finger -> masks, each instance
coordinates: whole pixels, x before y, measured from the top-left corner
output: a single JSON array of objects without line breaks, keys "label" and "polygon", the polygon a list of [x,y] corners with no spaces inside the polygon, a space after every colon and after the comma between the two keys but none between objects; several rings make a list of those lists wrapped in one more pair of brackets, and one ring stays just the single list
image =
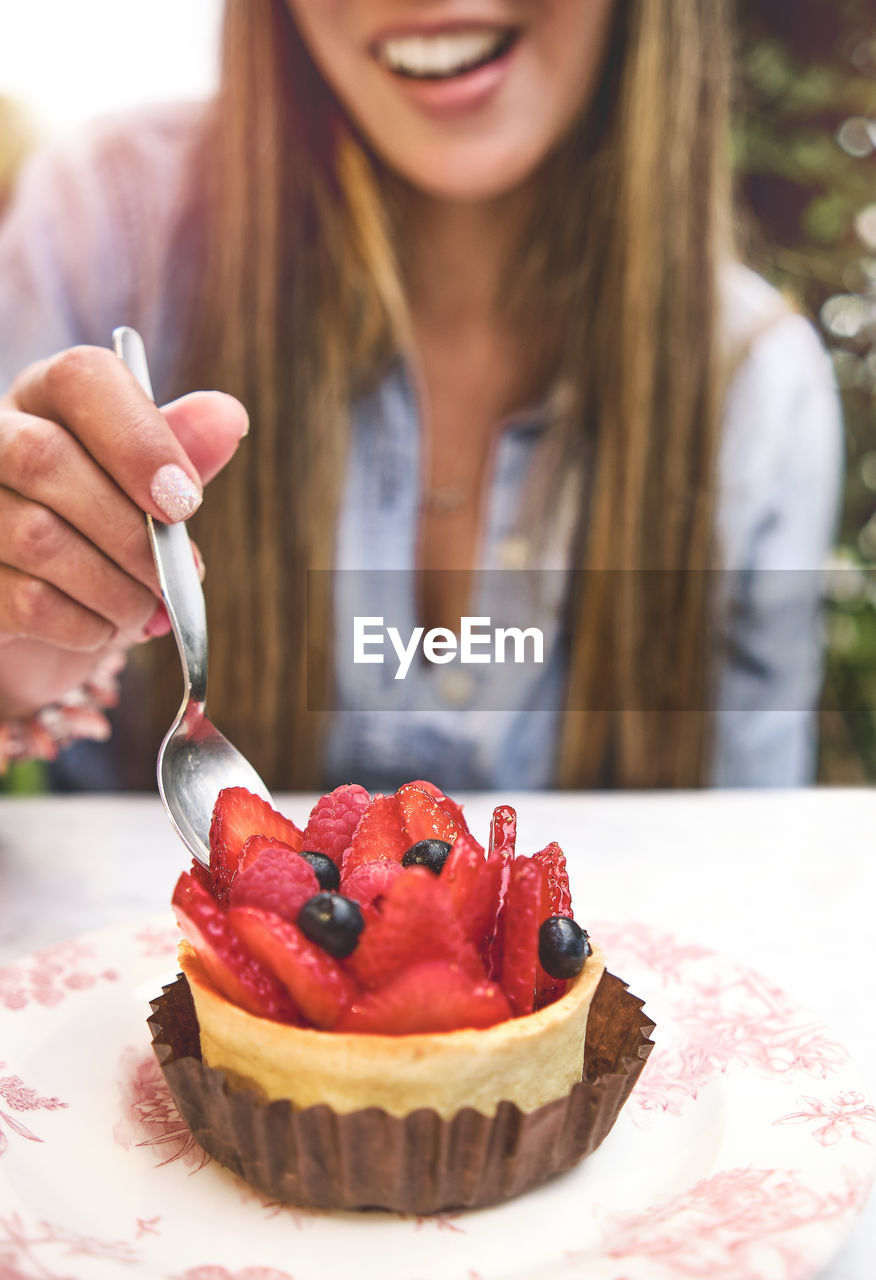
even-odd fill
[{"label": "finger", "polygon": [[205,581],[206,573],[206,568],[202,553],[194,539],[190,539],[190,544],[201,584]]},{"label": "finger", "polygon": [[143,514],[69,432],[56,423],[19,412],[0,412],[0,481],[8,489],[55,512],[131,576],[157,594],[159,587]]},{"label": "finger", "polygon": [[220,392],[200,391],[191,393],[162,407],[161,411],[186,453],[197,469],[203,483],[207,483],[227,464],[249,427],[248,416],[242,404],[232,396]]},{"label": "finger", "polygon": [[50,705],[59,697],[82,685],[94,671],[96,663],[104,658],[100,650],[80,652],[31,639],[18,640],[0,635],[0,673],[2,680],[0,691],[0,718],[28,715],[36,709]]},{"label": "finger", "polygon": [[108,644],[115,637],[115,629],[111,623],[78,603],[50,583],[5,565],[0,565],[0,630],[5,636],[45,642],[56,648],[73,651],[93,652]]},{"label": "finger", "polygon": [[0,527],[3,531],[2,560],[9,567],[56,587],[68,597],[109,624],[114,632],[131,637],[142,635],[156,608],[155,596],[149,589],[125,573],[55,512],[42,505],[0,487]]},{"label": "finger", "polygon": [[124,364],[108,349],[81,346],[70,349],[27,368],[14,383],[10,393],[11,402],[28,414],[62,424],[79,440],[85,449],[139,508],[168,523],[188,518],[199,507],[203,494],[199,473],[158,408],[152,403]]}]

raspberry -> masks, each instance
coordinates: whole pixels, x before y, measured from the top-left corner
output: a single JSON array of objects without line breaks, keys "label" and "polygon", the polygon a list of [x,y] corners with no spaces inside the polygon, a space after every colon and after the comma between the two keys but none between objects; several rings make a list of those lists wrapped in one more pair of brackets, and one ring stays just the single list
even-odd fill
[{"label": "raspberry", "polygon": [[212,982],[229,1000],[256,1015],[284,1022],[299,1023],[300,1018],[285,989],[268,969],[262,966],[246,949],[230,926],[226,915],[205,888],[187,872],[183,872],[175,887],[172,902],[180,928],[196,952]]},{"label": "raspberry", "polygon": [[501,988],[483,978],[476,980],[456,965],[441,960],[425,961],[398,974],[378,990],[366,993],[342,1014],[334,1028],[339,1031],[399,1035],[450,1031],[463,1028],[486,1028],[509,1018],[512,1012]]},{"label": "raspberry", "polygon": [[303,849],[328,855],[339,867],[345,851],[350,845],[357,824],[370,803],[369,792],[359,785],[346,784],[321,797],[311,812],[303,836]]},{"label": "raspberry", "polygon": [[388,858],[400,862],[410,843],[404,831],[402,817],[397,797],[377,795],[372,801],[360,819],[352,838],[350,846],[343,855],[341,870],[342,878],[350,873],[354,867],[377,858]]},{"label": "raspberry", "polygon": [[379,858],[357,865],[341,879],[340,892],[345,896],[353,899],[364,907],[374,905],[379,908],[382,899],[390,885],[404,870],[400,862],[386,858]]},{"label": "raspberry", "polygon": [[321,1029],[330,1029],[359,993],[351,979],[325,951],[306,938],[297,927],[267,912],[251,907],[231,908],[228,914],[229,926],[253,955],[284,985],[309,1023]]},{"label": "raspberry", "polygon": [[452,845],[459,833],[459,829],[453,819],[444,811],[435,797],[414,784],[406,784],[396,792],[405,829],[407,833],[409,846],[428,839],[439,839]]},{"label": "raspberry", "polygon": [[211,855],[210,859],[214,894],[219,901],[226,901],[233,879],[237,872],[241,853],[245,842],[252,835],[263,834],[286,843],[296,851],[302,849],[302,833],[293,823],[271,807],[266,801],[240,786],[221,790],[213,809],[209,840]]},{"label": "raspberry", "polygon": [[346,962],[347,967],[364,987],[377,988],[402,970],[429,960],[442,960],[457,964],[481,980],[484,976],[483,967],[472,944],[468,941],[454,912],[449,888],[433,873],[421,867],[411,867],[403,871],[386,889],[379,917],[368,921],[357,948]]},{"label": "raspberry", "polygon": [[319,892],[319,884],[315,873],[307,861],[296,853],[274,846],[265,850],[243,871],[237,876],[231,887],[229,902],[232,907],[251,906],[271,912],[294,924],[298,913],[304,903]]}]

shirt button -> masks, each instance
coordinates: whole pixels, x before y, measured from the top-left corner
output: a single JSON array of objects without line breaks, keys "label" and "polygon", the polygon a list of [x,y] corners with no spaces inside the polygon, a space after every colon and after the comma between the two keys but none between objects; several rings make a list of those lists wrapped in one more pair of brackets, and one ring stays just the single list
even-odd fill
[{"label": "shirt button", "polygon": [[441,685],[441,692],[443,700],[447,705],[457,708],[463,708],[471,703],[475,690],[475,681],[473,675],[469,672],[457,669],[449,672],[444,676]]}]

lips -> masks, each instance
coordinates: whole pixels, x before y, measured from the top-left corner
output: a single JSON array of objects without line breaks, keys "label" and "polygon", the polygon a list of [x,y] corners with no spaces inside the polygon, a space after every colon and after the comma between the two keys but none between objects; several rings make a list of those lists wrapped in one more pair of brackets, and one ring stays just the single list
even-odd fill
[{"label": "lips", "polygon": [[457,30],[445,30],[432,33],[417,33],[389,35],[375,42],[372,51],[378,62],[392,73],[409,80],[431,81],[448,80],[464,75],[499,59],[507,53],[516,40],[518,33],[513,27],[469,27]]}]

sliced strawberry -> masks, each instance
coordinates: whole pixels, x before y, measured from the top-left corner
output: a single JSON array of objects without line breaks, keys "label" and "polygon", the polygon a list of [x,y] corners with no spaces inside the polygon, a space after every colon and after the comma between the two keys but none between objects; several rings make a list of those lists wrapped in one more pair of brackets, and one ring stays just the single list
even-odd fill
[{"label": "sliced strawberry", "polygon": [[438,801],[444,800],[446,798],[443,792],[434,784],[426,780],[418,779],[402,785],[405,787],[409,786],[418,788],[431,796]]},{"label": "sliced strawberry", "polygon": [[320,798],[311,812],[303,834],[303,849],[310,852],[320,852],[329,857],[340,867],[343,854],[350,845],[352,837],[360,819],[370,804],[370,797],[367,789],[355,784],[345,784]]},{"label": "sliced strawberry", "polygon": [[181,930],[195,950],[212,982],[231,1002],[255,1015],[290,1023],[300,1023],[300,1017],[284,986],[248,952],[228,923],[228,918],[207,890],[190,874],[184,871],[179,878],[171,901]]},{"label": "sliced strawberry", "polygon": [[296,850],[291,845],[267,835],[257,834],[249,837],[245,840],[238,863],[238,874],[247,869],[264,852],[268,850],[280,850],[289,854],[297,854]]},{"label": "sliced strawberry", "polygon": [[284,842],[297,851],[302,850],[302,833],[291,821],[272,808],[266,801],[241,787],[223,789],[217,798],[213,811],[210,832],[211,867],[215,895],[221,901],[226,901],[232,880],[236,873],[245,841],[254,834],[263,834]]},{"label": "sliced strawberry", "polygon": [[206,891],[212,895],[212,880],[210,869],[196,858],[193,858],[190,870],[190,874]]},{"label": "sliced strawberry", "polygon": [[[321,890],[314,869],[303,857],[287,848],[273,846],[264,850],[256,860],[237,876],[231,886],[229,902],[232,907],[256,907],[271,912],[294,924],[301,906]],[[246,842],[245,849],[249,846],[251,840]]]},{"label": "sliced strawberry", "polygon": [[492,817],[490,829],[489,852],[501,854],[506,860],[513,858],[515,851],[517,818],[516,812],[511,806],[502,805],[495,808]]},{"label": "sliced strawberry", "polygon": [[508,889],[510,872],[515,854],[517,821],[516,812],[511,806],[503,805],[495,807],[491,820],[489,843],[489,856],[499,858],[503,866],[499,892],[500,904],[493,936],[487,943],[486,952],[487,974],[497,981],[502,973],[505,931],[505,923],[503,907]]},{"label": "sliced strawberry", "polygon": [[534,854],[532,858],[545,869],[547,877],[548,899],[548,908],[544,916],[557,915],[573,918],[572,903],[565,857],[563,851],[555,841],[544,849]]},{"label": "sliced strawberry", "polygon": [[460,831],[468,835],[478,847],[481,847],[471,834],[461,806],[432,783],[424,780],[416,780],[407,785],[425,791],[435,799],[439,806],[454,823]]},{"label": "sliced strawberry", "polygon": [[501,988],[485,979],[475,979],[455,964],[433,959],[398,974],[378,990],[366,993],[341,1016],[334,1028],[339,1031],[396,1035],[451,1031],[464,1028],[486,1028],[511,1017],[510,1006]]},{"label": "sliced strawberry", "polygon": [[466,935],[479,949],[484,948],[494,932],[499,908],[503,862],[500,856],[495,854],[485,859],[483,850],[469,834],[461,833],[455,842],[441,872],[441,877],[449,888],[454,909]]},{"label": "sliced strawberry", "polygon": [[[491,936],[487,937],[486,944],[483,950],[486,972],[491,979],[498,981],[502,973],[505,927],[504,909],[510,878],[511,869],[514,864],[513,849],[514,832],[512,829],[510,847],[507,841],[489,854],[487,861],[498,861],[501,868],[500,872],[498,894],[498,907]],[[516,826],[516,817],[511,810],[514,828]],[[491,824],[491,840],[494,828]],[[507,822],[505,828],[507,833]]]},{"label": "sliced strawberry", "polygon": [[358,995],[357,986],[333,958],[306,937],[297,927],[271,913],[251,907],[241,907],[228,910],[228,923],[247,948],[286,988],[308,1022],[319,1029],[330,1029]]},{"label": "sliced strawberry", "polygon": [[[571,898],[565,856],[557,842],[553,842],[533,855],[533,860],[544,869],[544,877],[539,915],[539,925],[550,916],[558,915],[572,918]],[[536,986],[535,1009],[541,1008],[556,1001],[566,990],[569,984],[566,980],[555,978],[547,973],[539,962],[536,967]]]},{"label": "sliced strawberry", "polygon": [[350,846],[344,853],[341,866],[342,876],[348,875],[353,867],[380,857],[393,859],[400,862],[410,843],[404,831],[401,811],[396,796],[377,795],[372,801],[360,819],[353,834]]},{"label": "sliced strawberry", "polygon": [[414,784],[405,784],[396,792],[408,840],[408,847],[422,840],[438,838],[452,845],[460,831],[453,819],[444,811],[435,797]]},{"label": "sliced strawberry", "polygon": [[341,879],[340,894],[355,900],[363,907],[374,905],[379,908],[381,900],[390,885],[404,870],[400,862],[386,858],[378,858],[366,863],[360,863]]},{"label": "sliced strawberry", "polygon": [[434,873],[422,867],[414,866],[405,869],[386,890],[379,917],[366,925],[356,949],[346,960],[346,966],[364,987],[378,988],[400,971],[428,960],[443,960],[458,964],[473,976],[484,977],[483,967],[472,944],[468,941],[454,911],[449,889]]},{"label": "sliced strawberry", "polygon": [[503,946],[501,983],[515,1016],[534,1011],[538,962],[538,937],[546,893],[546,873],[540,864],[529,858],[519,857],[511,863],[507,893],[502,909],[501,929]]}]

